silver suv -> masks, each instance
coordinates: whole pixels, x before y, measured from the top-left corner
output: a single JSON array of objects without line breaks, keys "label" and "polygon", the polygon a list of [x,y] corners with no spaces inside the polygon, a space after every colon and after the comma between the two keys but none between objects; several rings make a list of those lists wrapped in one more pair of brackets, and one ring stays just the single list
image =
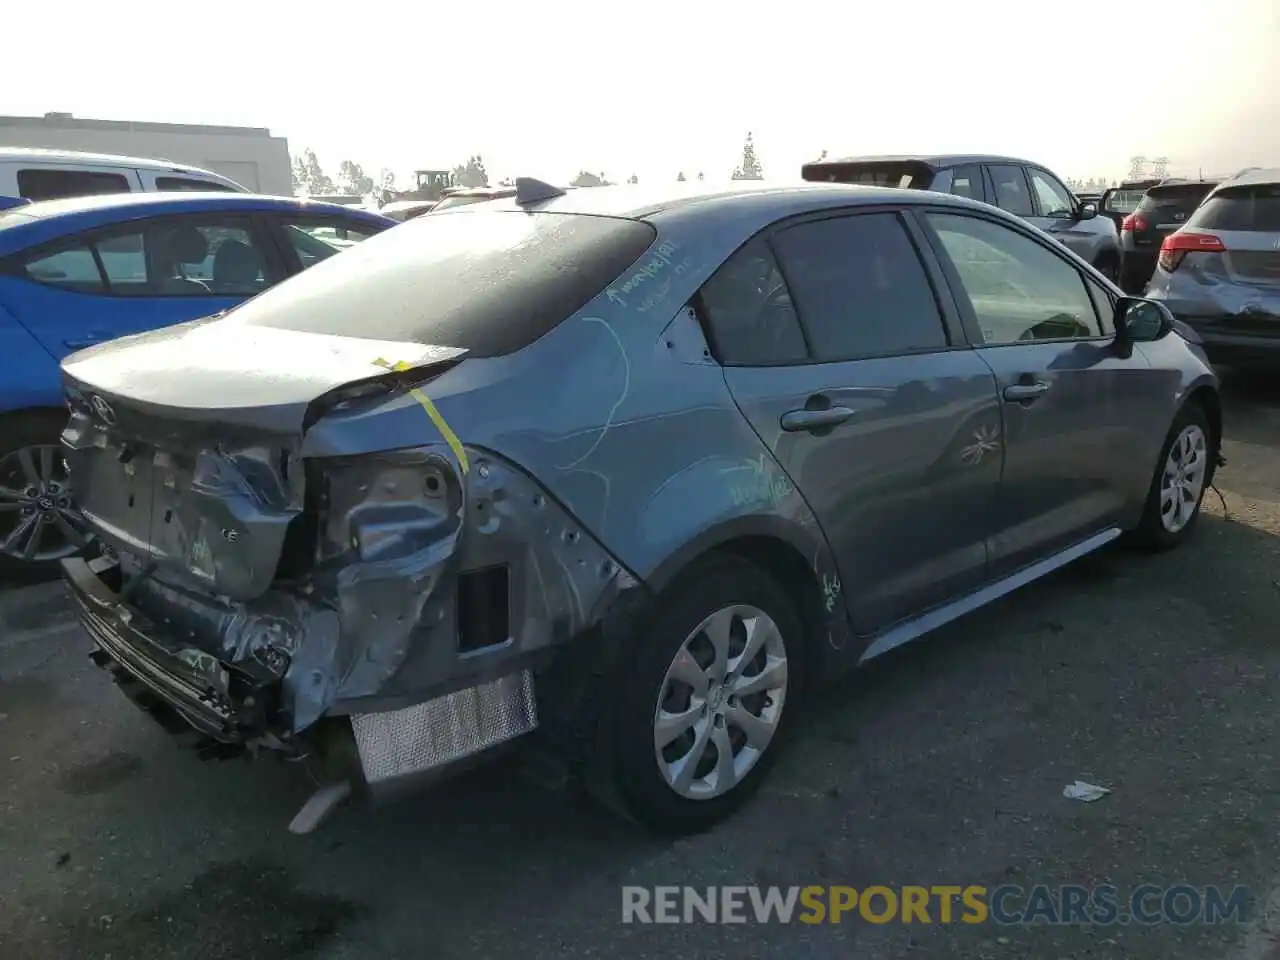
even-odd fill
[{"label": "silver suv", "polygon": [[1182,227],[1164,238],[1146,296],[1160,301],[1201,336],[1211,361],[1242,367],[1272,366],[1280,363],[1280,169],[1251,169],[1220,183],[1205,198]]},{"label": "silver suv", "polygon": [[913,156],[873,156],[819,160],[802,166],[802,179],[817,182],[838,182],[912,188],[959,195],[995,205],[1035,225],[1059,241],[1114,282],[1118,280],[1120,263],[1119,240],[1115,224],[1108,218],[1099,216],[1097,202],[1078,200],[1054,173],[1038,164],[1015,158],[985,155]]}]

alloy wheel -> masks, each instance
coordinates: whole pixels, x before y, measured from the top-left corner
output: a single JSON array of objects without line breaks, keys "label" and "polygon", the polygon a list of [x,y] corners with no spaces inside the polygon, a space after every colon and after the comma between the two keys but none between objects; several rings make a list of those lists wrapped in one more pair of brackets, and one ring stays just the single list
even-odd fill
[{"label": "alloy wheel", "polygon": [[683,798],[701,800],[722,796],[743,780],[764,754],[778,728],[788,688],[788,665],[786,647],[777,624],[763,611],[751,605],[735,605],[717,610],[685,638],[664,677],[654,715],[654,745],[658,764],[667,785]]},{"label": "alloy wheel", "polygon": [[70,556],[87,546],[90,539],[81,516],[72,504],[68,489],[67,466],[59,446],[47,444],[19,448],[0,458],[0,555],[29,562],[48,562]]},{"label": "alloy wheel", "polygon": [[1192,423],[1184,427],[1171,445],[1161,478],[1160,507],[1161,525],[1170,533],[1179,533],[1191,520],[1197,511],[1204,488],[1208,463],[1208,445],[1205,433],[1199,425]]}]

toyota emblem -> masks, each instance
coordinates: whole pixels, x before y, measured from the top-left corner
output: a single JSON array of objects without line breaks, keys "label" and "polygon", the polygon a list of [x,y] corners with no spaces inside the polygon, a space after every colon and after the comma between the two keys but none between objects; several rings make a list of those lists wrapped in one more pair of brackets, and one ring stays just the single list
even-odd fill
[{"label": "toyota emblem", "polygon": [[109,425],[115,424],[116,420],[115,412],[111,406],[102,396],[94,394],[91,398],[90,402],[93,409],[100,419]]}]

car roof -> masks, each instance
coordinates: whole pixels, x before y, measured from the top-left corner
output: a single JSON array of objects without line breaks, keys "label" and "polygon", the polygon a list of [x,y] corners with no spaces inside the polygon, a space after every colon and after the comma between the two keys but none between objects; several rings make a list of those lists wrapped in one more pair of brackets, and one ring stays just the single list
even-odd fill
[{"label": "car roof", "polygon": [[283,212],[299,214],[337,214],[383,226],[394,225],[395,221],[375,213],[337,204],[301,199],[219,191],[215,192],[157,192],[110,194],[45,201],[22,205],[0,213],[0,256],[84,230],[147,217],[188,213],[222,213]]},{"label": "car roof", "polygon": [[121,155],[41,148],[12,147],[4,146],[0,148],[0,161],[22,161],[52,164],[85,165],[108,165],[147,169],[206,174],[221,179],[228,179],[208,169],[163,159],[144,158]]},{"label": "car roof", "polygon": [[731,181],[722,185],[700,182],[653,185],[615,185],[567,190],[561,195],[521,207],[514,198],[500,198],[481,205],[467,205],[431,213],[431,217],[464,216],[487,210],[527,209],[547,212],[645,219],[676,217],[689,213],[701,214],[719,209],[744,215],[744,220],[757,220],[763,225],[786,216],[829,207],[886,204],[952,204],[989,210],[987,205],[946,194],[878,186],[809,182]]},{"label": "car roof", "polygon": [[1044,166],[1036,162],[1014,157],[990,154],[899,154],[895,155],[869,155],[835,158],[829,157],[807,163],[803,166],[822,166],[861,163],[920,163],[937,170],[954,166],[974,164],[1018,164],[1039,167]]},{"label": "car roof", "polygon": [[1280,168],[1249,168],[1223,181],[1218,185],[1223,188],[1229,187],[1256,185],[1273,185],[1280,184]]}]

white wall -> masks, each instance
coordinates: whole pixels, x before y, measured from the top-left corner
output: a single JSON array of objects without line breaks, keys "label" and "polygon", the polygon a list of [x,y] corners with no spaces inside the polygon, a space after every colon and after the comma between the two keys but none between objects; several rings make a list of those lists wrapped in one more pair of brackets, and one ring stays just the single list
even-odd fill
[{"label": "white wall", "polygon": [[286,138],[271,136],[266,129],[198,126],[52,118],[0,117],[0,146],[33,147],[128,155],[134,157],[169,160],[178,165],[198,166],[227,176],[253,191],[284,196],[292,196],[291,165]]}]

